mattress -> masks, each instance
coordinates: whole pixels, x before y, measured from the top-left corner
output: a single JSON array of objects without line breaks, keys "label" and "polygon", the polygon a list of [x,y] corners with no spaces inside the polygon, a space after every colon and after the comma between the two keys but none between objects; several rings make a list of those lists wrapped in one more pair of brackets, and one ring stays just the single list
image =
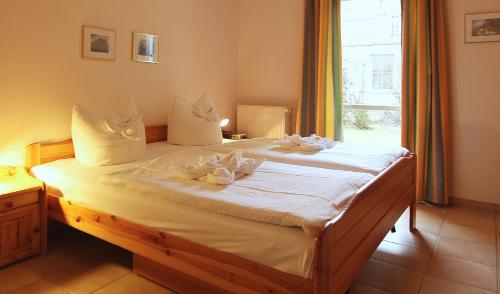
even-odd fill
[{"label": "mattress", "polygon": [[269,161],[330,169],[369,173],[373,175],[377,175],[401,157],[408,154],[408,150],[402,147],[391,147],[375,145],[366,145],[343,143],[336,143],[334,147],[316,152],[302,152],[294,150],[288,150],[280,149],[272,143],[275,139],[256,138],[258,139],[248,139],[230,142],[226,141],[224,143],[200,147],[207,150],[223,153],[227,153],[236,150],[241,150],[244,157],[260,158],[264,158]]},{"label": "mattress", "polygon": [[[167,201],[156,202],[151,198],[144,197],[139,193],[100,183],[99,179],[104,175],[136,165],[137,162],[121,165],[96,167],[86,166],[73,159],[64,159],[34,167],[32,173],[47,184],[60,190],[66,199],[82,204],[87,207],[106,212],[146,226],[154,228],[221,251],[239,256],[258,263],[266,265],[287,273],[306,278],[311,278],[313,273],[312,266],[315,242],[314,237],[304,234],[300,228],[283,226],[249,220],[207,211]],[[174,146],[161,142],[147,145],[147,155],[140,161],[147,161],[166,153],[184,150],[189,147]]]}]

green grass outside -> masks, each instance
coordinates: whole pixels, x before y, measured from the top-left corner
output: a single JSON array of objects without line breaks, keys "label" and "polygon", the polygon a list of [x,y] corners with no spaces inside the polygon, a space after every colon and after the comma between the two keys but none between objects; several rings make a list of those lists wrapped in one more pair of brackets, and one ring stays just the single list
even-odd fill
[{"label": "green grass outside", "polygon": [[344,128],[344,142],[348,143],[365,144],[371,144],[393,146],[401,146],[401,131],[400,127],[396,126],[391,126],[376,124],[371,124],[369,129],[359,129],[354,127],[346,126]]}]

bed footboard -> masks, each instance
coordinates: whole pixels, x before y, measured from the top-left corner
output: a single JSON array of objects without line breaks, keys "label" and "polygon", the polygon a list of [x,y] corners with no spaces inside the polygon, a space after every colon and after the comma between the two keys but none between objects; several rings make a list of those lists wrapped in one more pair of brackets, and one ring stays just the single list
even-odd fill
[{"label": "bed footboard", "polygon": [[355,280],[364,265],[405,210],[410,206],[410,230],[413,230],[415,223],[415,157],[413,155],[401,159],[374,179],[371,183],[358,192],[357,196],[344,213],[326,225],[318,243],[316,259],[315,286],[315,293],[344,293]]}]

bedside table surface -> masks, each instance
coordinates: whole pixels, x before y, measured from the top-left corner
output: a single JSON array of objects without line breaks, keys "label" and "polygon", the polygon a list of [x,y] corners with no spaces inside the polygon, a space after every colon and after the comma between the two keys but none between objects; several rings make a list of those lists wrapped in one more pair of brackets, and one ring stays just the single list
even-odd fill
[{"label": "bedside table surface", "polygon": [[12,196],[20,193],[24,193],[38,190],[42,188],[42,182],[35,178],[31,176],[25,171],[22,170],[13,175],[0,175],[0,198],[5,197]]}]

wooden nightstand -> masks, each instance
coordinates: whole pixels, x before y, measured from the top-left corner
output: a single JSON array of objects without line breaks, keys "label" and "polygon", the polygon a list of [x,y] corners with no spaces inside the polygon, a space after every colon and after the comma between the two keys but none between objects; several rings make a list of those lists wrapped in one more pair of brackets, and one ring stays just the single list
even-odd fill
[{"label": "wooden nightstand", "polygon": [[42,190],[42,183],[38,180],[30,176],[23,167],[14,168],[0,167],[0,267],[20,260],[33,255],[46,253],[46,242],[47,206],[44,192]]}]

